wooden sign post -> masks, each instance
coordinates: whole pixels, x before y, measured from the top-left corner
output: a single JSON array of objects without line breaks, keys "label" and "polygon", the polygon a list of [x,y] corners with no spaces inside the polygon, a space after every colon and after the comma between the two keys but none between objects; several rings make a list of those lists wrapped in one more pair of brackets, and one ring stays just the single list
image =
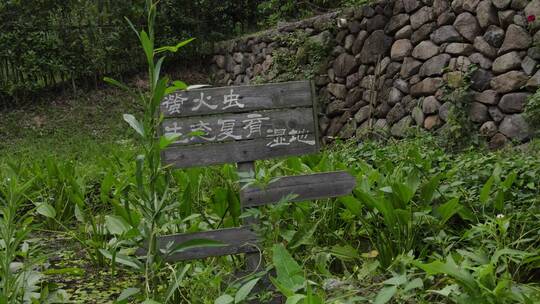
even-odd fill
[{"label": "wooden sign post", "polygon": [[[211,88],[179,92],[166,96],[161,106],[161,110],[165,118],[162,127],[162,133],[180,135],[180,140],[162,152],[162,161],[177,168],[183,168],[230,163],[237,163],[239,172],[255,172],[255,160],[315,153],[320,150],[320,140],[318,129],[316,101],[313,84],[308,81],[299,81],[264,85]],[[309,175],[284,177],[262,189],[257,187],[248,187],[241,190],[240,196],[242,208],[251,208],[279,202],[283,197],[292,194],[295,202],[342,196],[350,194],[355,185],[355,178],[344,171]],[[172,242],[177,244],[192,239],[210,239],[220,241],[227,245],[220,247],[199,248],[183,251],[168,258],[170,262],[243,253],[247,253],[247,264],[250,271],[258,271],[261,265],[258,243],[258,238],[249,226],[257,223],[252,219],[247,219],[244,227],[162,237],[159,241],[161,248]],[[185,137],[194,132],[205,134],[197,136]],[[144,255],[144,248],[137,253]]]}]

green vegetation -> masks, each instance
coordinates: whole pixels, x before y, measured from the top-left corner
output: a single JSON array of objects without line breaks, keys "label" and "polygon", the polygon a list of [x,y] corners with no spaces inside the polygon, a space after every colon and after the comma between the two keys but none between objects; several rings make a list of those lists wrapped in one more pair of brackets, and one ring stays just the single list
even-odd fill
[{"label": "green vegetation", "polygon": [[[148,0],[148,28],[141,31],[133,27],[144,50],[149,76],[149,89],[138,91],[110,78],[106,81],[123,89],[124,94],[111,90],[34,111],[13,111],[2,115],[0,173],[0,304],[25,303],[248,303],[251,299],[265,304],[275,295],[282,295],[290,303],[418,303],[497,304],[516,303],[531,304],[540,302],[540,155],[538,142],[532,142],[523,151],[508,147],[496,153],[465,147],[458,153],[445,150],[436,138],[426,135],[395,141],[338,142],[318,154],[259,162],[255,174],[263,184],[281,176],[345,170],[356,177],[357,185],[351,195],[339,198],[291,204],[285,197],[280,203],[242,214],[238,196],[239,178],[233,165],[176,170],[161,165],[160,151],[176,139],[171,137],[157,137],[157,130],[162,118],[157,111],[164,94],[188,88],[182,81],[171,81],[160,72],[165,52],[175,52],[190,40],[168,47],[158,48],[153,27],[157,10],[156,3]],[[156,238],[161,235],[236,227],[247,216],[259,219],[258,233],[263,237],[262,253],[269,266],[261,273],[237,277],[230,275],[245,264],[242,255],[174,263],[165,262],[167,255],[194,247],[222,245],[208,240],[193,240],[173,247],[158,248]],[[254,288],[267,275],[273,287],[262,291]],[[86,98],[98,101],[94,107],[84,106]],[[137,257],[134,251],[146,247],[146,255]]]}]

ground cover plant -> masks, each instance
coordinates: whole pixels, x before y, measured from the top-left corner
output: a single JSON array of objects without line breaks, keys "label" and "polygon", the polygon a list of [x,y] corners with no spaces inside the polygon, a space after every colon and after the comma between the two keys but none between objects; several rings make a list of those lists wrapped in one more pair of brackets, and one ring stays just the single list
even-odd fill
[{"label": "ground cover plant", "polygon": [[[434,136],[418,132],[405,140],[354,141],[333,143],[319,154],[258,162],[255,182],[266,184],[280,176],[346,170],[357,178],[357,186],[348,197],[290,204],[286,196],[279,204],[241,213],[238,195],[239,178],[233,165],[176,170],[161,166],[160,151],[175,139],[155,136],[162,118],[158,114],[159,103],[165,93],[188,88],[183,82],[167,80],[160,71],[164,59],[156,57],[167,51],[175,51],[187,42],[160,49],[155,45],[153,25],[157,4],[148,0],[148,27],[142,31],[133,26],[143,47],[148,65],[148,88],[134,89],[111,79],[106,80],[128,92],[110,91],[109,101],[126,100],[111,107],[108,102],[100,109],[78,109],[75,118],[65,118],[66,108],[41,115],[55,123],[35,124],[29,129],[17,129],[16,119],[31,120],[35,113],[12,112],[5,115],[8,122],[1,130],[7,140],[0,149],[0,303],[247,303],[251,301],[266,303],[277,293],[289,303],[490,303],[538,303],[540,299],[540,143],[534,141],[525,146],[490,152],[480,147],[463,147],[458,151],[447,151]],[[254,287],[264,279],[255,273],[240,277],[230,275],[244,264],[242,255],[168,264],[164,258],[167,254],[199,246],[221,246],[215,242],[198,240],[163,250],[157,248],[156,237],[167,234],[204,231],[238,226],[241,218],[257,217],[261,224],[256,231],[264,238],[261,254],[265,257],[271,289],[258,290]],[[78,128],[78,117],[95,114],[90,134]],[[137,257],[134,251],[142,246],[148,248],[145,256]],[[40,142],[37,148],[25,149],[35,141]],[[123,119],[131,129],[117,123]]]}]

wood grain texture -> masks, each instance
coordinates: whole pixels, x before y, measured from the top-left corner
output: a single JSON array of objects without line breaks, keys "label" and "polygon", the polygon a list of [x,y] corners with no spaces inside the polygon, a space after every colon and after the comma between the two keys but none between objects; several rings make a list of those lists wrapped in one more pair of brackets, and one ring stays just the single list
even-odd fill
[{"label": "wood grain texture", "polygon": [[[311,83],[308,81],[296,81],[292,82],[258,85],[221,87],[217,88],[207,88],[189,91],[176,92],[165,97],[164,101],[161,105],[161,110],[165,117],[184,117],[226,113],[235,113],[250,112],[258,110],[262,110],[299,107],[312,107],[312,98]],[[231,107],[225,110],[224,96],[231,95],[231,89],[234,95],[238,95],[238,101],[244,107]],[[203,96],[206,103],[216,109],[211,109],[207,106],[203,105],[199,108],[194,110],[200,102],[195,101]],[[175,109],[173,105],[179,105],[180,109]]]},{"label": "wood grain texture", "polygon": [[355,178],[347,172],[342,171],[338,172],[333,172],[299,176],[282,177],[275,182],[268,185],[263,189],[259,187],[249,187],[242,190],[240,195],[242,206],[249,207],[255,207],[278,202],[288,195],[296,195],[296,197],[290,201],[295,202],[322,199],[347,195],[351,193],[356,184]]},{"label": "wood grain texture", "polygon": [[294,142],[286,146],[269,147],[268,144],[271,140],[267,139],[259,139],[243,141],[238,141],[212,144],[185,146],[172,146],[162,152],[162,159],[163,163],[179,168],[183,168],[214,165],[218,164],[246,162],[288,156],[293,156],[314,153],[318,152],[320,148],[319,140],[314,137],[314,134],[309,134],[308,139],[316,141],[314,146],[299,142]]},{"label": "wood grain texture", "polygon": [[[158,239],[158,244],[159,248],[164,249],[171,242],[176,245],[190,240],[199,239],[208,239],[223,242],[226,246],[214,247],[207,247],[195,248],[174,254],[168,257],[167,262],[173,262],[205,258],[244,253],[254,253],[259,252],[258,246],[259,240],[256,234],[248,228],[243,227],[241,228],[234,228],[194,233],[165,236]],[[139,256],[143,256],[147,253],[145,248],[139,248],[136,253]]]},{"label": "wood grain texture", "polygon": [[[179,142],[180,145],[184,145],[246,140],[260,138],[275,137],[273,130],[285,130],[289,132],[292,130],[300,131],[304,131],[308,133],[316,133],[316,127],[315,120],[312,108],[296,108],[292,109],[285,109],[243,113],[226,114],[205,116],[165,119],[162,125],[162,133],[181,135],[188,134],[193,131],[202,131],[205,135],[180,138],[183,139],[188,139],[188,142]],[[233,126],[225,133],[227,125]]]}]

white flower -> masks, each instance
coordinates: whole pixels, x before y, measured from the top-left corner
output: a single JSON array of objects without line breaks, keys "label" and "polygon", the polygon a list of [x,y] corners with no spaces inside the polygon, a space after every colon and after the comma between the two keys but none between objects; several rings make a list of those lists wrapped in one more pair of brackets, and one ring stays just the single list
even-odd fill
[{"label": "white flower", "polygon": [[495,217],[498,219],[500,219],[504,218],[504,215],[503,214],[499,214]]}]

